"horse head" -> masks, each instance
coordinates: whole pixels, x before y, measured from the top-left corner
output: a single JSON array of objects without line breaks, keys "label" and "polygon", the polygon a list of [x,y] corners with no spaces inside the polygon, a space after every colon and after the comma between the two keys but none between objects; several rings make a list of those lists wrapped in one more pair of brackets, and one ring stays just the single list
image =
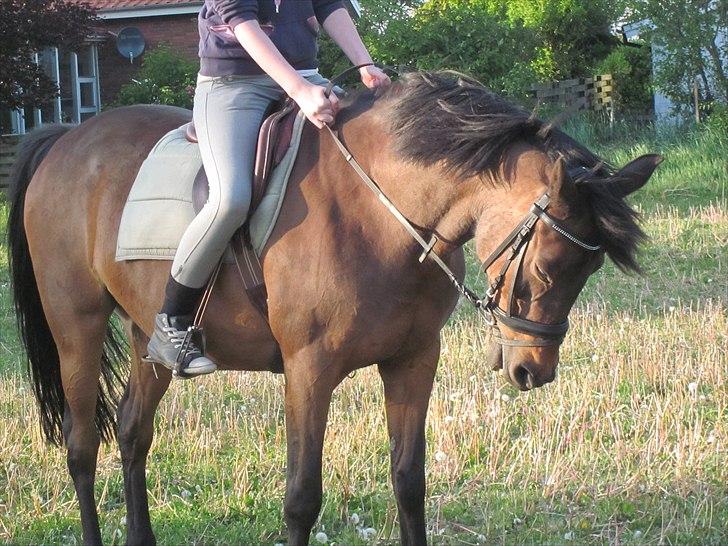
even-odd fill
[{"label": "horse head", "polygon": [[[559,361],[559,349],[568,328],[569,312],[590,275],[600,268],[607,253],[622,270],[638,270],[634,257],[637,245],[644,236],[636,222],[636,213],[625,200],[626,196],[642,187],[662,160],[658,155],[646,155],[636,159],[619,171],[604,175],[581,166],[570,166],[562,155],[552,161],[546,153],[516,147],[504,163],[509,179],[502,197],[495,206],[485,207],[476,231],[476,245],[479,258],[483,261],[490,281],[490,311],[497,336],[490,353],[491,367],[496,370],[501,369],[510,383],[524,391],[553,381]],[[501,252],[493,256],[493,250],[500,241],[508,242]],[[517,235],[512,236],[514,226],[519,226]]]},{"label": "horse head", "polygon": [[474,236],[477,253],[490,280],[489,290],[478,304],[496,333],[496,342],[488,362],[496,369],[501,369],[512,384],[525,391],[554,380],[559,359],[559,349],[568,328],[568,314],[589,276],[602,266],[605,254],[623,271],[638,271],[635,254],[645,236],[638,223],[638,214],[624,198],[644,185],[662,160],[658,155],[644,155],[618,171],[555,126],[542,121],[464,75],[440,72],[407,74],[389,93],[394,103],[386,111],[399,155],[423,171],[417,178],[422,188],[412,194],[428,196],[430,210],[437,210],[434,188],[451,188],[446,212],[439,213],[438,231],[461,243]]}]

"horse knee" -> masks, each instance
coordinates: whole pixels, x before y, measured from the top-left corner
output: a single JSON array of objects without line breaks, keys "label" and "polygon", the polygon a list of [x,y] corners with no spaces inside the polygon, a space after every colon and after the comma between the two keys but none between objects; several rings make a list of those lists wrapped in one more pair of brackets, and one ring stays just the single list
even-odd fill
[{"label": "horse knee", "polygon": [[118,426],[117,437],[121,454],[122,461],[127,464],[134,461],[141,457],[145,457],[151,447],[152,437],[152,433],[149,426],[140,422],[138,416],[125,411],[120,411],[118,418]]},{"label": "horse knee", "polygon": [[93,480],[100,441],[98,435],[91,434],[84,437],[75,436],[72,431],[67,441],[67,465],[69,472],[74,480],[89,478]]}]

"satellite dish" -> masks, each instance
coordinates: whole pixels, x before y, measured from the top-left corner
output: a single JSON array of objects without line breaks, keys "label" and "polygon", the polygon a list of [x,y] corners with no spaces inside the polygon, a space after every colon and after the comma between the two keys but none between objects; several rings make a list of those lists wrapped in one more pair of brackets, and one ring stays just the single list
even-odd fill
[{"label": "satellite dish", "polygon": [[131,62],[142,54],[145,48],[145,43],[144,36],[138,28],[134,27],[126,27],[119,31],[116,40],[117,51]]}]

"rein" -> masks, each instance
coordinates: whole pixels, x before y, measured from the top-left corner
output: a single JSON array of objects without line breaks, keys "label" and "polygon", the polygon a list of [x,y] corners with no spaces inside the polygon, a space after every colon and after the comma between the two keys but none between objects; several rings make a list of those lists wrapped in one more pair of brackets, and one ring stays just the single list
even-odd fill
[{"label": "rein", "polygon": [[[442,259],[433,249],[438,240],[434,233],[429,242],[425,240],[415,227],[397,208],[376,183],[364,170],[339,137],[338,132],[325,123],[326,129],[334,141],[341,154],[365,184],[423,250],[418,262],[423,263],[428,257],[441,269],[460,294],[477,309],[486,322],[495,332],[496,341],[503,346],[538,347],[557,345],[561,344],[569,328],[568,319],[556,324],[543,323],[512,315],[511,311],[514,295],[516,280],[536,225],[539,220],[572,243],[588,251],[595,252],[602,250],[600,245],[590,245],[569,232],[546,212],[551,200],[546,192],[534,203],[524,218],[482,264],[482,268],[486,273],[499,257],[508,252],[507,258],[482,299],[476,293],[460,282],[452,271]],[[495,302],[495,298],[502,286],[508,269],[515,263],[516,271],[512,278],[506,310],[501,309]],[[525,340],[504,337],[499,328],[499,323],[512,330],[533,337]],[[334,81],[351,71],[361,67],[357,66],[349,69],[331,81]],[[331,91],[327,87],[327,96]]]}]

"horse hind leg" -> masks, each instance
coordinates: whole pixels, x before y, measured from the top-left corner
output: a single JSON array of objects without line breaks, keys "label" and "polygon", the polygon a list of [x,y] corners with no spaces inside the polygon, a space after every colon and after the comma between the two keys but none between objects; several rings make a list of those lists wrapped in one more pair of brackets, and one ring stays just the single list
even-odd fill
[{"label": "horse hind leg", "polygon": [[[61,381],[65,397],[65,409],[63,421],[63,433],[67,448],[67,465],[73,481],[80,508],[84,544],[102,544],[94,495],[94,487],[98,450],[102,432],[107,436],[113,433],[113,423],[108,420],[110,408],[106,407],[100,412],[97,403],[100,391],[99,382],[109,317],[113,308],[113,303],[108,301],[95,310],[71,314],[58,312],[57,308],[46,315],[56,341],[60,364]],[[108,398],[102,398],[102,405],[109,402]]]},{"label": "horse hind leg", "polygon": [[154,415],[158,405],[170,382],[171,374],[165,367],[157,366],[156,373],[151,365],[143,362],[142,357],[146,352],[148,338],[139,327],[127,321],[127,331],[131,344],[131,371],[130,378],[118,410],[118,437],[124,473],[124,486],[127,509],[127,545],[152,545],[156,543],[150,521],[146,481],[146,460],[152,442],[154,421]]},{"label": "horse hind leg", "polygon": [[[110,440],[114,433],[114,407],[116,403],[116,386],[119,381],[115,366],[119,360],[125,360],[123,346],[108,323],[116,304],[112,297],[85,267],[72,267],[72,262],[61,257],[41,254],[34,264],[38,295],[43,303],[43,313],[48,334],[53,334],[53,360],[57,356],[57,368],[50,364],[44,366],[36,359],[33,363],[36,373],[58,374],[61,390],[59,403],[63,408],[62,431],[67,449],[67,466],[73,481],[80,510],[84,544],[102,544],[94,495],[94,487],[98,450],[101,439]],[[43,394],[57,387],[50,380],[36,377],[36,382],[41,384]],[[66,263],[65,268],[58,268],[58,263]]]}]

